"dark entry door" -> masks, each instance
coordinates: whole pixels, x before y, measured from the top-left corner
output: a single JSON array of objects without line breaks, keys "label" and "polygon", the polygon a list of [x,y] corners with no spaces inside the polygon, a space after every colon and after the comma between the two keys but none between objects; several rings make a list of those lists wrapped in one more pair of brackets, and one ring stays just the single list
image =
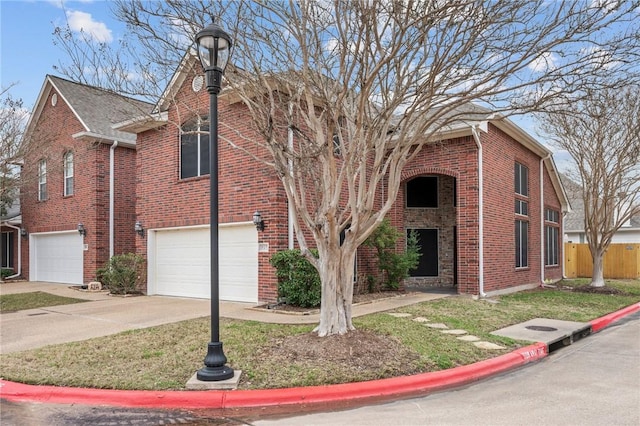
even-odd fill
[{"label": "dark entry door", "polygon": [[[438,229],[414,229],[418,236],[418,243],[420,246],[420,251],[421,255],[418,267],[410,272],[411,277],[433,277],[438,276],[439,271],[438,258]],[[411,230],[407,230],[409,233]]]}]

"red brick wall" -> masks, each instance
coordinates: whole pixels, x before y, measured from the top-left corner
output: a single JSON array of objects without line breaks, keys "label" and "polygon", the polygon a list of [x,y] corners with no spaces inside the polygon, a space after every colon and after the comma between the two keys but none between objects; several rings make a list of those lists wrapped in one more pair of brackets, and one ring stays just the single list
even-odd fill
[{"label": "red brick wall", "polygon": [[[33,142],[38,146],[26,156],[23,173],[25,177],[21,200],[23,226],[31,233],[75,230],[80,222],[84,224],[87,231],[84,241],[89,247],[84,253],[84,282],[95,280],[95,271],[107,261],[109,256],[109,145],[76,140],[70,136],[85,129],[59,95],[56,106],[51,105],[51,91],[46,98],[43,110],[35,126],[36,132]],[[116,235],[116,253],[133,250],[131,232],[125,230],[133,227],[133,222],[124,225],[123,217],[130,221],[133,216],[132,200],[135,196],[133,168],[135,161],[135,150],[124,148],[116,148],[117,199],[115,207],[117,220]],[[63,155],[70,150],[74,152],[74,192],[72,196],[63,197]],[[47,160],[47,184],[48,200],[38,201],[38,185],[37,174],[38,162],[43,158]],[[23,245],[23,275],[29,279],[29,243]]]},{"label": "red brick wall", "polygon": [[[251,127],[251,121],[244,106],[239,103],[229,104],[224,96],[219,96],[219,220],[221,224],[251,221],[255,210],[260,211],[266,225],[265,230],[259,233],[259,243],[269,243],[269,252],[259,254],[259,300],[272,301],[277,299],[277,280],[268,259],[276,252],[287,248],[287,204],[283,187],[272,168],[257,161],[244,151],[233,147],[229,141],[248,150],[253,154],[267,156],[253,141],[261,139]],[[209,95],[205,88],[196,93],[191,88],[192,75],[188,76],[174,103],[180,107],[169,109],[169,124],[159,129],[138,134],[136,167],[137,181],[137,196],[136,215],[146,229],[152,229],[209,224],[209,201],[210,179],[209,175],[180,180],[180,142],[179,125],[198,114],[205,116],[209,113]],[[147,256],[147,238],[138,238],[136,240],[136,249],[139,254]]]},{"label": "red brick wall", "polygon": [[[402,175],[403,189],[406,182],[414,177],[424,175],[444,175],[456,178],[457,205],[455,209],[457,216],[458,248],[458,263],[457,267],[458,281],[458,292],[474,294],[478,287],[478,181],[477,168],[477,149],[472,137],[468,136],[433,145],[425,146],[417,157],[409,164],[405,168]],[[402,189],[390,213],[391,223],[403,231],[405,227],[405,195]]]},{"label": "red brick wall", "polygon": [[[540,283],[540,202],[540,158],[494,126],[489,125],[490,132],[482,135],[484,163],[484,239],[484,291],[489,292],[519,285]],[[528,219],[529,223],[528,246],[528,267],[515,269],[515,200],[514,173],[516,161],[528,168]]]}]

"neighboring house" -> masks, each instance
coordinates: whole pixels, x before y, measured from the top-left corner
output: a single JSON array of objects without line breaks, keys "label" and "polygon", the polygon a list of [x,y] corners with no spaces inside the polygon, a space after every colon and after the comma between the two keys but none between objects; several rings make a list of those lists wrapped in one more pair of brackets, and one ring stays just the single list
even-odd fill
[{"label": "neighboring house", "polygon": [[22,218],[20,212],[20,206],[19,197],[12,197],[12,201],[11,205],[0,207],[0,233],[1,237],[0,244],[0,268],[4,270],[7,269],[11,271],[6,277],[13,278],[20,276],[22,272],[22,259],[21,255],[22,241],[20,237],[21,233]]},{"label": "neighboring house", "polygon": [[[573,243],[587,243],[584,222],[584,201],[582,197],[582,187],[565,175],[561,173],[561,179],[567,193],[572,209],[565,217],[564,222],[564,242]],[[640,243],[640,214],[637,214],[624,224],[614,235],[611,242],[614,243]]]},{"label": "neighboring house", "polygon": [[37,145],[37,149],[28,149],[21,176],[23,180],[21,195],[22,226],[28,237],[22,247],[23,276],[29,280],[82,284],[96,279],[96,270],[104,265],[113,254],[135,251],[135,224],[136,168],[135,135],[113,130],[111,124],[150,110],[151,105],[105,91],[52,76],[47,75],[27,125],[25,141]]},{"label": "neighboring house", "polygon": [[[402,231],[417,230],[423,251],[420,265],[408,282],[413,286],[438,286],[454,288],[458,293],[488,295],[538,286],[545,280],[562,279],[562,216],[568,209],[568,203],[549,150],[508,120],[478,109],[474,119],[454,126],[442,135],[442,141],[425,149],[404,169],[402,190],[390,214],[392,224]],[[144,229],[143,235],[136,238],[136,250],[148,259],[147,293],[208,298],[210,293],[209,272],[209,207],[208,144],[207,127],[209,96],[204,86],[202,68],[195,57],[187,55],[151,115],[130,118],[115,126],[118,130],[137,134],[137,155],[136,218]],[[247,147],[247,139],[260,138],[252,127],[247,110],[227,87],[219,96],[220,132],[220,299],[249,302],[274,301],[277,297],[277,281],[269,260],[274,253],[297,245],[291,232],[285,193],[274,171],[225,141]],[[358,276],[376,273],[370,253],[363,249],[357,260]],[[254,211],[260,211],[266,226],[259,232],[251,222]]]}]

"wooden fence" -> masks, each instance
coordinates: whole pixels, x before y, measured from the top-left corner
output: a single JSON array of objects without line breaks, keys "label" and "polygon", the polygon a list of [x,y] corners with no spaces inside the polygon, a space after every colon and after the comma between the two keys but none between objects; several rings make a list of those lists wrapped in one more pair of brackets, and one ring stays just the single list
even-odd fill
[{"label": "wooden fence", "polygon": [[[628,244],[621,243],[610,245],[604,257],[604,278],[617,279],[633,279],[640,278],[640,244]],[[592,275],[592,258],[587,244],[564,243],[565,267],[565,273],[568,278],[590,278]]]}]

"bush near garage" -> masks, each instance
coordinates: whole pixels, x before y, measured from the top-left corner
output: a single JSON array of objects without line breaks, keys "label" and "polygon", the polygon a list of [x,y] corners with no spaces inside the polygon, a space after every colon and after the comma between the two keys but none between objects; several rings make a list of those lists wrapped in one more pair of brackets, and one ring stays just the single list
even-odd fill
[{"label": "bush near garage", "polygon": [[136,294],[140,294],[144,285],[145,269],[145,260],[142,256],[132,253],[127,253],[114,256],[106,263],[104,267],[97,270],[97,278],[110,293],[119,295]]},{"label": "bush near garage", "polygon": [[[320,277],[316,269],[301,253],[298,249],[279,251],[271,257],[270,262],[276,269],[276,275],[278,279],[278,296],[288,304],[305,308],[311,308],[318,307],[321,302],[321,286]],[[318,255],[317,250],[312,250],[314,257]]]}]

